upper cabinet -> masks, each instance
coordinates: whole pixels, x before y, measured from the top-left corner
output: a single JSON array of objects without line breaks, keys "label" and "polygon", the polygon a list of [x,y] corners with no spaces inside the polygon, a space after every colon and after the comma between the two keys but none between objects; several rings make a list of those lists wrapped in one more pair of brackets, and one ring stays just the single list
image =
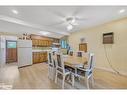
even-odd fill
[{"label": "upper cabinet", "polygon": [[52,43],[52,41],[50,40],[42,40],[36,39],[32,39],[32,44],[33,46],[44,47],[51,47]]},{"label": "upper cabinet", "polygon": [[53,38],[52,37],[53,43],[59,43],[59,39]]},{"label": "upper cabinet", "polygon": [[31,37],[33,47],[51,47],[53,43],[59,43],[59,39],[46,37],[37,35],[30,35],[30,39]]}]

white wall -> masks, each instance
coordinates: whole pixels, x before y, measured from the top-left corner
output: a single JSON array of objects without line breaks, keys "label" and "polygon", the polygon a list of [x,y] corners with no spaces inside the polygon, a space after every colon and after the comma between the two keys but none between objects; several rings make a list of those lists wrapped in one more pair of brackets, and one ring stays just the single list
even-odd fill
[{"label": "white wall", "polygon": [[110,60],[113,67],[121,73],[127,75],[127,18],[125,18],[120,20],[119,20],[108,23],[98,26],[89,29],[85,29],[75,33],[72,33],[69,37],[69,43],[72,47],[74,50],[78,50],[80,41],[80,38],[85,37],[88,43],[88,51],[94,52],[95,53],[96,61],[96,67],[112,71],[111,67],[110,67],[106,58],[104,48],[104,44],[102,44],[102,34],[106,32],[114,32],[114,44],[110,45],[105,45],[109,60]]}]

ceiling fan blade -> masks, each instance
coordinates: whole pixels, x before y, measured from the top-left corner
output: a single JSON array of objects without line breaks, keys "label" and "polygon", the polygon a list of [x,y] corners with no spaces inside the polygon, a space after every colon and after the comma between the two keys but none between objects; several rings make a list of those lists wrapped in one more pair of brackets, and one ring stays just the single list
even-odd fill
[{"label": "ceiling fan blade", "polygon": [[66,22],[63,21],[59,22],[47,25],[45,26],[54,26],[61,25],[65,23]]},{"label": "ceiling fan blade", "polygon": [[65,15],[60,12],[59,12],[55,10],[49,9],[47,10],[54,14],[60,18],[63,18],[61,19],[65,18]]},{"label": "ceiling fan blade", "polygon": [[76,16],[81,12],[82,8],[83,7],[77,7],[76,9],[72,14],[72,16],[76,17],[74,16]]},{"label": "ceiling fan blade", "polygon": [[83,21],[88,19],[87,18],[75,17],[76,21],[77,20]]},{"label": "ceiling fan blade", "polygon": [[67,17],[65,15],[59,12],[55,11],[53,11],[54,14],[59,17],[63,19],[63,18]]}]

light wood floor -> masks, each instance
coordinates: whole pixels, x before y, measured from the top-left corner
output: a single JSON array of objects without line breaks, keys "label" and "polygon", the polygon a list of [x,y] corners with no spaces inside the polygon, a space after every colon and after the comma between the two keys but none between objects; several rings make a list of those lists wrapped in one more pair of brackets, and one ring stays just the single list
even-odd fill
[{"label": "light wood floor", "polygon": [[[0,70],[0,86],[2,84],[12,85],[12,89],[61,89],[60,84],[60,80],[57,85],[56,83],[55,85],[54,81],[50,80],[47,76],[48,72],[48,68],[46,63],[41,63],[37,64],[34,64],[34,65],[21,68],[19,68],[19,71],[16,65],[14,64],[13,64],[1,67]],[[114,73],[109,72],[97,69],[95,69],[94,73],[95,85],[92,87],[90,88],[95,89],[127,89],[127,76],[124,76],[118,75]],[[75,87],[72,87],[70,84],[66,83],[65,88],[66,89],[86,89],[86,85],[84,80],[81,80],[80,83],[78,82],[75,83]]]}]

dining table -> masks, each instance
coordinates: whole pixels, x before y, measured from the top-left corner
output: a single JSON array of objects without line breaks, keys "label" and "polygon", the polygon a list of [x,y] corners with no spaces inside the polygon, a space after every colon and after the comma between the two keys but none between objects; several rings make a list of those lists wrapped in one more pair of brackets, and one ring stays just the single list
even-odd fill
[{"label": "dining table", "polygon": [[[63,57],[64,65],[68,67],[71,67],[70,71],[75,73],[76,75],[77,73],[77,69],[76,68],[81,66],[81,67],[85,65],[87,65],[87,57],[83,56],[85,57],[72,56],[68,55],[63,55]],[[72,86],[74,86],[74,79],[72,79],[71,84],[72,82]],[[73,68],[73,69],[72,70],[72,68]],[[73,72],[73,70],[74,70],[74,71]],[[76,76],[75,75],[75,77],[76,77]]]},{"label": "dining table", "polygon": [[71,67],[75,67],[74,68],[78,66],[88,65],[87,64],[87,57],[80,57],[67,55],[62,56],[65,58],[63,58],[64,60],[64,65]]}]

